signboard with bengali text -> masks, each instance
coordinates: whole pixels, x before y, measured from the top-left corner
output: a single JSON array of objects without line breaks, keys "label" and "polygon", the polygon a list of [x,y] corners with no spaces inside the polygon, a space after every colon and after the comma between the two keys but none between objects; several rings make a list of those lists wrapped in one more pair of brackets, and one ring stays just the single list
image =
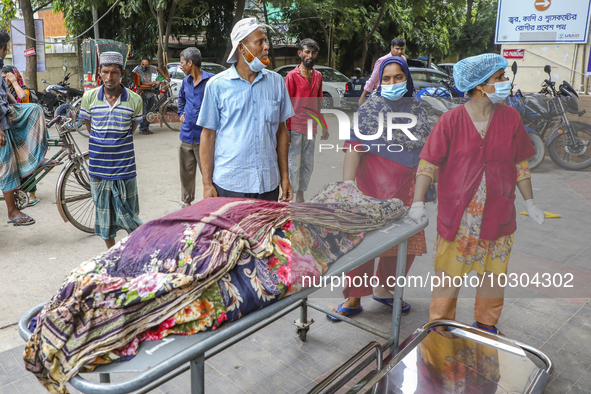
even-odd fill
[{"label": "signboard with bengali text", "polygon": [[497,18],[495,44],[522,43],[586,43],[588,35],[591,0],[521,0],[517,1],[499,0]]}]

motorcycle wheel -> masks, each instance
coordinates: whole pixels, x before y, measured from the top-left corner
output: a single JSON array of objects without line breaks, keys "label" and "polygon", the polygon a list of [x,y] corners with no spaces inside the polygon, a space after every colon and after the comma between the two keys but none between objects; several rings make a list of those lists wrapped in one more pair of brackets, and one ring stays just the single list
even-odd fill
[{"label": "motorcycle wheel", "polygon": [[544,159],[545,153],[545,147],[543,139],[537,134],[530,132],[528,134],[532,143],[534,146],[536,152],[534,156],[529,159],[529,167],[531,171],[540,165]]},{"label": "motorcycle wheel", "polygon": [[589,145],[591,142],[591,125],[581,124],[576,123],[572,125],[575,131],[574,135],[579,144],[571,145],[569,135],[566,133],[561,134],[550,143],[548,147],[548,151],[551,158],[555,163],[564,168],[570,170],[582,170],[591,167],[591,153]]},{"label": "motorcycle wheel", "polygon": [[55,109],[54,114],[54,118],[58,116],[66,117],[68,114],[70,106],[70,104],[61,104]]}]

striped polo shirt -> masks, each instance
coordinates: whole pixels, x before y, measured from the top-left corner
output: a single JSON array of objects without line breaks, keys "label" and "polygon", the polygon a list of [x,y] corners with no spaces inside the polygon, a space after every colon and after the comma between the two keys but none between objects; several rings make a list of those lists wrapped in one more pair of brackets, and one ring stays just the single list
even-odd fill
[{"label": "striped polo shirt", "polygon": [[142,122],[142,101],[139,95],[123,87],[122,93],[112,108],[103,95],[104,85],[99,88],[93,89],[85,93],[82,100],[80,112],[80,117],[91,121],[91,129],[89,141],[89,170],[90,176],[109,180],[117,180],[130,179],[136,177],[136,169],[132,130],[132,123],[138,124]]}]

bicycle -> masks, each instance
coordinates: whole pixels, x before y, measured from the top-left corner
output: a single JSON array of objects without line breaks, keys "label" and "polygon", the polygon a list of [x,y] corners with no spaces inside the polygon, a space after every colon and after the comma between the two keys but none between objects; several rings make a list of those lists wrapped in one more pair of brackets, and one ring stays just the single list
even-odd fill
[{"label": "bicycle", "polygon": [[[55,124],[60,138],[48,139],[48,147],[62,147],[51,159],[60,163],[66,159],[66,163],[59,176],[56,185],[56,203],[60,214],[65,222],[69,222],[80,230],[89,233],[94,233],[95,215],[95,205],[90,191],[89,158],[89,153],[81,151],[71,135],[73,128],[69,126],[72,120],[59,116],[54,119],[46,122],[48,129]],[[23,209],[28,206],[29,200],[28,196],[32,188],[44,178],[56,166],[48,167],[40,166],[15,192],[15,202],[19,210]]]},{"label": "bicycle", "polygon": [[[159,90],[161,94],[154,105],[148,109],[147,113],[144,117],[147,121],[151,123],[159,116],[160,125],[162,128],[162,123],[166,124],[167,127],[174,131],[180,131],[182,124],[178,115],[178,97],[172,97],[171,84],[170,82],[165,85],[160,87]],[[146,100],[144,93],[148,91],[141,91],[140,95],[145,104]]]}]

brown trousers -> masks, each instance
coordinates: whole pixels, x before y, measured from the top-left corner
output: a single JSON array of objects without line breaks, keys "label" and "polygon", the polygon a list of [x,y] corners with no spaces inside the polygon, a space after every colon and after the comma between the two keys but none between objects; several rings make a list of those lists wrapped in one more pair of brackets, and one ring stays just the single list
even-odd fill
[{"label": "brown trousers", "polygon": [[[497,276],[493,274],[493,280],[491,281],[490,272],[485,272],[484,280],[481,286],[477,287],[475,304],[474,321],[488,325],[496,325],[500,316],[503,307],[504,297],[504,287],[499,286]],[[432,297],[430,307],[429,321],[444,319],[445,320],[455,320],[457,299],[460,289],[463,283],[457,277],[455,284],[449,282],[450,276],[446,274],[441,270],[437,270],[435,275],[441,278],[443,274],[446,279],[442,281],[442,285],[433,289]],[[483,280],[482,275],[478,275],[479,281]]]},{"label": "brown trousers", "polygon": [[181,201],[187,204],[192,203],[195,198],[196,169],[197,165],[201,174],[201,167],[199,151],[200,144],[190,144],[182,141],[179,150],[180,177],[181,183]]}]

